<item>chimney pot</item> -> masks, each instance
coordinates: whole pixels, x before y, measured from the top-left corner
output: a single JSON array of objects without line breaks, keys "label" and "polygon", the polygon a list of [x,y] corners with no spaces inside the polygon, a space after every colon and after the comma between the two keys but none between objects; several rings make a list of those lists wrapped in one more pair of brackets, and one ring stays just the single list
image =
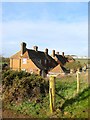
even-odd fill
[{"label": "chimney pot", "polygon": [[64,57],[64,52],[62,52],[62,56]]},{"label": "chimney pot", "polygon": [[59,52],[55,53],[58,55],[59,55]]},{"label": "chimney pot", "polygon": [[21,57],[26,51],[26,44],[27,43],[23,42],[21,44]]},{"label": "chimney pot", "polygon": [[38,46],[35,46],[33,47],[36,52],[38,51]]},{"label": "chimney pot", "polygon": [[45,54],[49,55],[48,54],[48,49],[46,47],[45,52]]},{"label": "chimney pot", "polygon": [[55,50],[52,51],[52,56],[55,57]]}]

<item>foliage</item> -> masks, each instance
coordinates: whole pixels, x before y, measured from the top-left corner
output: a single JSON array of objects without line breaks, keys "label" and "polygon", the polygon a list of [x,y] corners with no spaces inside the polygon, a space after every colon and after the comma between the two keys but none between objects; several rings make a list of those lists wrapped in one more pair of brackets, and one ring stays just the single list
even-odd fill
[{"label": "foliage", "polygon": [[79,68],[81,68],[81,66],[80,62],[76,61],[72,62],[67,62],[65,66],[65,68],[70,69],[74,69],[75,71]]},{"label": "foliage", "polygon": [[90,64],[90,59],[88,59],[88,64]]},{"label": "foliage", "polygon": [[[44,97],[42,92],[41,91],[38,97],[38,94],[34,94],[35,92],[33,88],[37,88],[37,89],[40,88],[41,82],[45,87],[45,89],[48,85],[48,82],[47,82],[39,76],[32,74],[34,75],[27,75],[27,77],[24,77],[25,73],[22,73],[21,71],[23,77],[19,79],[16,75],[16,78],[14,75],[14,79],[12,76],[12,81],[15,81],[13,82],[12,83],[12,87],[14,84],[15,89],[19,87],[20,87],[21,84],[23,89],[24,88],[26,89],[24,90],[29,90],[28,87],[29,89],[28,85],[30,85],[30,91],[28,91],[30,96],[29,96],[29,98],[33,98],[37,100],[35,100],[27,99],[28,97],[27,95],[28,95],[26,91],[24,91],[24,95],[27,96],[27,98],[24,97],[23,101],[19,103],[15,102],[10,102],[10,105],[6,104],[9,109],[15,110],[19,113],[26,114],[26,115],[30,115],[30,117],[34,118],[88,118],[88,98],[90,98],[90,93],[87,92],[90,91],[90,87],[88,87],[88,82],[86,74],[88,73],[81,73],[80,76],[80,91],[78,95],[77,94],[77,86],[76,75],[64,76],[66,77],[61,78],[57,78],[56,81],[56,105],[55,107],[56,109],[53,114],[50,113],[49,102],[49,96],[48,92]],[[4,77],[6,78],[10,73],[10,71],[8,71]],[[34,93],[32,94],[36,96],[32,96],[31,92],[32,93]],[[22,89],[19,91],[23,92]],[[18,84],[15,83],[19,82],[18,83]],[[20,90],[18,89],[17,89],[18,91]],[[19,92],[14,92],[17,93]],[[33,82],[32,80],[33,78]],[[46,83],[46,87],[45,85]],[[38,88],[36,87],[38,86]],[[21,94],[20,92],[19,94]],[[16,86],[17,84],[17,87]],[[12,89],[13,91],[13,88]],[[18,97],[18,94],[17,95]],[[36,99],[37,98],[39,99]]]},{"label": "foliage", "polygon": [[10,58],[6,58],[2,56],[0,56],[0,66],[3,72],[4,71],[11,69],[10,68]]},{"label": "foliage", "polygon": [[1,57],[2,61],[2,63],[5,63],[10,64],[10,58]]},{"label": "foliage", "polygon": [[38,100],[40,97],[40,95],[45,96],[46,94],[47,92],[48,94],[48,82],[47,82],[40,76],[33,74],[32,74],[22,71],[21,72],[8,70],[9,71],[4,72],[2,76],[3,94],[3,99],[5,104],[10,103],[20,102],[26,99],[30,101],[34,100],[38,101]]},{"label": "foliage", "polygon": [[74,59],[78,62],[78,60],[83,67],[85,63],[86,65],[90,60],[90,59],[84,59],[76,58],[78,59]]}]

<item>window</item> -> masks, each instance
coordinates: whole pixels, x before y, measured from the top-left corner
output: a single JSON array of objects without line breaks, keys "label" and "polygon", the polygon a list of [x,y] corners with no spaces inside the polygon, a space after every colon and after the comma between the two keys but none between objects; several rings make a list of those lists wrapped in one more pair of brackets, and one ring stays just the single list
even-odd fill
[{"label": "window", "polygon": [[42,62],[42,60],[41,59],[37,59],[37,61],[40,65]]},{"label": "window", "polygon": [[47,60],[45,58],[45,64],[47,64]]},{"label": "window", "polygon": [[22,69],[22,71],[26,71],[26,69]]},{"label": "window", "polygon": [[27,59],[25,58],[23,58],[22,61],[23,64],[27,64]]},{"label": "window", "polygon": [[42,63],[40,58],[40,62],[39,60],[40,64]]}]

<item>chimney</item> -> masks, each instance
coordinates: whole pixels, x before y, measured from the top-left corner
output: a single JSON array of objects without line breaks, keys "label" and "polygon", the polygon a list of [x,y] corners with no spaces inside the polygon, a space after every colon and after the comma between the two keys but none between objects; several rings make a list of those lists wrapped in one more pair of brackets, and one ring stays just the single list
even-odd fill
[{"label": "chimney", "polygon": [[36,52],[38,51],[38,46],[35,46],[33,47]]},{"label": "chimney", "polygon": [[21,45],[21,57],[26,51],[26,43],[22,42]]},{"label": "chimney", "polygon": [[55,50],[53,50],[52,53],[52,57],[55,57]]},{"label": "chimney", "polygon": [[55,53],[58,55],[59,55],[59,52]]},{"label": "chimney", "polygon": [[64,57],[64,52],[62,52],[62,56]]},{"label": "chimney", "polygon": [[46,47],[45,52],[45,54],[48,55],[48,49]]}]

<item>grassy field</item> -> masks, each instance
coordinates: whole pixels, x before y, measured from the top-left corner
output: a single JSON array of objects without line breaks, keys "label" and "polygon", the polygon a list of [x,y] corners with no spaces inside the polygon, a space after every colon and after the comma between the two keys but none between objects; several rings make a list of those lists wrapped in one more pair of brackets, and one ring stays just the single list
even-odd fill
[{"label": "grassy field", "polygon": [[54,113],[52,114],[50,113],[49,102],[49,93],[46,97],[42,97],[39,99],[42,99],[42,102],[39,101],[37,102],[23,101],[22,103],[18,104],[11,104],[8,106],[6,106],[6,108],[17,111],[18,114],[23,114],[29,116],[33,118],[88,118],[88,101],[90,97],[90,88],[88,86],[88,78],[87,73],[81,73],[80,78],[80,92],[77,96],[76,87],[77,83],[76,82],[76,75],[70,76],[66,76],[62,78],[57,78],[56,81],[56,109]]},{"label": "grassy field", "polygon": [[88,63],[90,60],[89,58],[89,60],[87,59],[78,59],[80,58],[76,59],[75,60],[80,62],[83,67],[84,63],[87,64],[88,64]]},{"label": "grassy field", "polygon": [[[58,105],[57,109],[59,106],[62,112],[62,117],[65,118],[87,118],[88,116],[88,99],[90,95],[90,93],[88,93],[88,83],[87,85],[88,81],[87,78],[84,73],[83,75],[82,73],[80,81],[80,92],[78,96],[76,90],[77,89],[76,86],[77,85],[76,80],[76,75],[71,77],[70,76],[66,78],[64,78],[60,81],[61,80],[56,81],[58,82],[56,85],[56,89],[61,96],[62,94],[61,101],[59,100],[59,96],[56,97],[58,97],[57,99],[57,107]],[[59,102],[62,104],[58,104]],[[64,96],[64,100],[63,98]]]}]

